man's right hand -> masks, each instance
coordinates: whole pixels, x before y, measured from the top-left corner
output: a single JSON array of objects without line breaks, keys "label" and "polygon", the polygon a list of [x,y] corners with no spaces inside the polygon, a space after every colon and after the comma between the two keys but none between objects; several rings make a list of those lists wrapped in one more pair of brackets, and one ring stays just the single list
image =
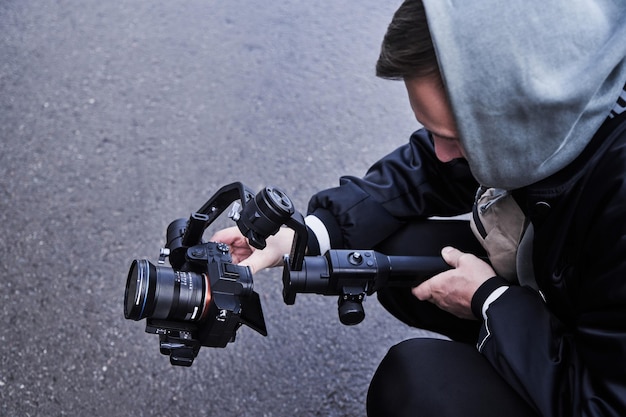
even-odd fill
[{"label": "man's right hand", "polygon": [[294,230],[283,227],[276,234],[271,236],[266,239],[266,247],[262,250],[258,250],[250,245],[247,238],[241,233],[237,226],[227,228],[216,232],[209,241],[216,242],[220,242],[229,245],[233,263],[249,267],[253,274],[263,269],[282,265],[283,256],[290,252],[294,234]]}]

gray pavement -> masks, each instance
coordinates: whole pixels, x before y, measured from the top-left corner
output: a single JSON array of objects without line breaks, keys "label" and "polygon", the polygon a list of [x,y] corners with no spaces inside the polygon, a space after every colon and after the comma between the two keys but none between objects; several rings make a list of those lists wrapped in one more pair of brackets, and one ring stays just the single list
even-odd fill
[{"label": "gray pavement", "polygon": [[199,208],[220,186],[239,180],[256,191],[268,183],[284,188],[302,212],[311,193],[337,184],[340,174],[362,175],[371,163],[405,141],[415,125],[401,83],[375,79],[373,67],[382,36],[396,4],[372,0],[286,1],[115,0],[3,0],[0,6],[0,298],[3,329],[0,333],[0,416],[362,416],[368,381],[390,345],[423,333],[396,322],[372,297],[365,302],[367,317],[361,325],[347,328],[337,321],[335,297],[299,295],[294,306],[282,304],[280,270],[265,271],[255,276],[255,289],[261,294],[269,335],[265,338],[247,328],[240,329],[236,342],[223,349],[202,349],[192,368],[174,368],[158,350],[157,336],[144,334],[144,324],[124,320],[122,304],[127,270],[133,258],[156,260],[169,222]]}]

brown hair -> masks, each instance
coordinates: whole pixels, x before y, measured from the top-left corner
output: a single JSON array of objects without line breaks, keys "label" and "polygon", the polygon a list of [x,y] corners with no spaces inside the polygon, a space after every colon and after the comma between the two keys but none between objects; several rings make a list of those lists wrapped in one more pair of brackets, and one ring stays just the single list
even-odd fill
[{"label": "brown hair", "polygon": [[380,54],[376,66],[376,75],[381,78],[399,80],[424,76],[440,72],[422,1],[418,0],[405,0],[394,15],[382,42]]}]

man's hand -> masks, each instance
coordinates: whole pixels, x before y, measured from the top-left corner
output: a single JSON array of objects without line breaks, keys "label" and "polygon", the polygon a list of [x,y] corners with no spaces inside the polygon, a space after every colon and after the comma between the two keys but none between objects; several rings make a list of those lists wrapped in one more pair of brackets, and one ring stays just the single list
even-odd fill
[{"label": "man's hand", "polygon": [[413,294],[420,300],[432,302],[440,308],[453,314],[458,317],[468,319],[475,319],[471,309],[471,301],[474,294],[481,284],[497,274],[490,265],[472,254],[465,253],[451,247],[445,247],[442,251],[442,257],[453,269],[446,271],[434,276],[413,289]]},{"label": "man's hand", "polygon": [[233,263],[245,266],[249,266],[253,274],[265,268],[282,265],[282,260],[284,255],[290,252],[294,234],[294,230],[287,228],[282,228],[275,234],[266,239],[266,247],[262,250],[258,250],[250,245],[246,237],[240,231],[237,226],[227,228],[216,232],[209,241],[217,242],[221,242],[229,245]]}]

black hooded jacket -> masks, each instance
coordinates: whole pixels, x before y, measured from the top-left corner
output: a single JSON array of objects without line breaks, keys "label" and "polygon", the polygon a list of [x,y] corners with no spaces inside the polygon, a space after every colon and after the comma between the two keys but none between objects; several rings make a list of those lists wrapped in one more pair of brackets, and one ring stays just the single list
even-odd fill
[{"label": "black hooded jacket", "polygon": [[[557,173],[537,183],[514,191],[513,196],[534,226],[533,267],[540,292],[527,287],[511,286],[488,308],[477,345],[488,360],[519,393],[544,416],[626,416],[626,113],[606,122],[575,161]],[[410,142],[376,163],[363,178],[343,177],[339,187],[317,193],[310,202],[309,212],[322,220],[329,233],[332,247],[372,248],[410,221],[435,216],[450,216],[470,212],[477,185],[466,163],[460,159],[446,164],[437,161],[427,131],[419,130],[412,135]],[[488,293],[479,290],[472,301],[473,306],[482,306]],[[502,280],[490,286],[510,285]]]}]

